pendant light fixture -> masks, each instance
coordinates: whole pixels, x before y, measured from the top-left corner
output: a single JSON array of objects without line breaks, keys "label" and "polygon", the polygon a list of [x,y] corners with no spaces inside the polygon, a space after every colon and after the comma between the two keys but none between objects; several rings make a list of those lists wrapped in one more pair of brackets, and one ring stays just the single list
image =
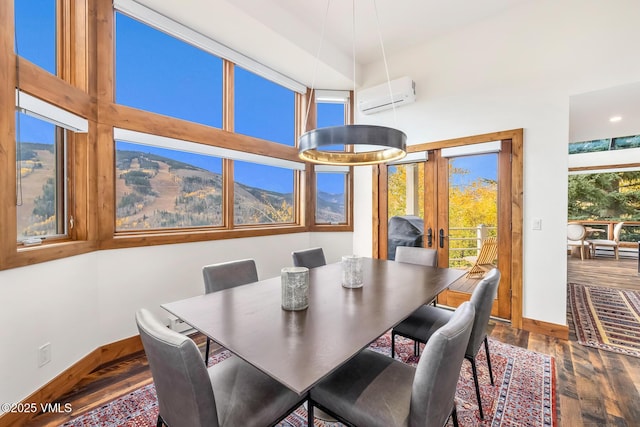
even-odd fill
[{"label": "pendant light fixture", "polygon": [[[319,164],[354,166],[375,164],[394,161],[401,159],[406,155],[406,134],[398,129],[383,126],[354,124],[319,128],[306,132],[299,137],[299,157],[303,160]],[[378,17],[376,2],[372,0],[376,18],[376,22],[387,79],[387,85],[391,96],[391,86],[385,52]],[[353,16],[353,69],[354,95],[356,83],[355,68],[355,0],[352,0]],[[319,63],[321,46],[329,8],[330,0],[328,1],[317,59]],[[333,148],[337,146],[343,147],[342,151],[322,149],[329,147]],[[307,108],[307,119],[310,105],[309,101]],[[314,94],[314,88],[312,84],[311,93]],[[395,105],[393,109],[395,118]],[[349,145],[353,148],[348,150]],[[304,123],[307,123],[306,117]]]}]

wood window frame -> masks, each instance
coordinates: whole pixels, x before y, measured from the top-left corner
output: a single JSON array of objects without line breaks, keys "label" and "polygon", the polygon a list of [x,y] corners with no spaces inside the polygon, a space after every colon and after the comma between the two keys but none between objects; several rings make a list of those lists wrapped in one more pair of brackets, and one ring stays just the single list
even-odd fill
[{"label": "wood window frame", "polygon": [[[297,148],[234,133],[233,102],[234,64],[223,59],[223,129],[218,129],[121,105],[115,104],[114,37],[115,11],[111,2],[90,0],[57,0],[57,51],[56,60],[57,76],[14,54],[14,4],[12,0],[0,2],[0,99],[5,100],[0,107],[0,163],[6,173],[0,174],[0,183],[7,191],[0,192],[0,270],[63,258],[96,250],[166,244],[316,231],[353,231],[353,178],[350,172],[347,187],[347,224],[331,225],[313,224],[315,210],[313,165],[307,163],[305,171],[294,171],[295,223],[290,224],[234,226],[232,210],[224,209],[224,227],[213,229],[193,229],[159,230],[141,233],[115,233],[115,143],[112,130],[116,127],[299,162]],[[47,241],[38,246],[24,247],[17,245],[16,188],[15,106],[13,102],[17,86],[24,92],[87,119],[89,123],[89,132],[85,134],[76,133],[68,140],[67,173],[72,180],[68,186],[69,199],[68,211],[75,221],[66,238]],[[303,113],[310,96],[296,93],[295,135],[308,127],[303,124]],[[233,207],[233,180],[223,179],[223,204]],[[233,160],[223,159],[223,175],[233,176]],[[353,122],[353,101],[351,96],[348,112],[349,121]]]},{"label": "wood window frame", "polygon": [[[308,181],[306,200],[309,201],[306,211],[306,215],[310,222],[309,231],[326,232],[353,232],[353,211],[354,173],[353,166],[349,166],[349,170],[346,174],[345,195],[345,222],[338,224],[329,224],[316,222],[316,216],[317,184],[315,167],[311,165],[307,169],[306,178]],[[304,125],[304,132],[317,128],[317,108],[310,108],[308,116],[305,112],[300,123]],[[354,113],[354,92],[349,90],[349,100],[345,105],[345,124],[353,124],[355,120]],[[314,91],[308,89],[306,99],[308,99],[312,106],[316,106]],[[303,123],[305,115],[307,116],[307,122]],[[353,150],[353,147],[347,147],[347,150]]]},{"label": "wood window frame", "polygon": [[0,55],[0,63],[8,65],[0,67],[0,99],[7,100],[0,108],[0,133],[2,137],[0,143],[0,161],[6,173],[0,174],[0,183],[6,191],[0,193],[0,255],[0,269],[13,268],[57,259],[95,250],[95,241],[91,234],[93,193],[91,189],[91,156],[93,140],[89,134],[73,134],[67,139],[66,168],[69,181],[67,195],[67,218],[74,217],[74,227],[70,228],[65,238],[46,240],[39,246],[29,247],[17,243],[16,182],[16,157],[15,94],[16,88],[77,115],[89,119],[95,116],[95,110],[89,92],[87,44],[88,0],[57,0],[57,43],[56,61],[57,75],[53,75],[14,53],[14,1],[0,2],[0,41],[2,48]]}]

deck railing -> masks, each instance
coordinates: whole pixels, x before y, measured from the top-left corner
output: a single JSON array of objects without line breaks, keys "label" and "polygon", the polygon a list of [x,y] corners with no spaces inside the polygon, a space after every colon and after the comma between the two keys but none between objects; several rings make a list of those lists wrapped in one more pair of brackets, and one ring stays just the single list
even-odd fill
[{"label": "deck railing", "polygon": [[478,256],[483,241],[488,237],[496,235],[497,227],[494,226],[479,225],[475,227],[453,227],[449,228],[449,267],[467,268],[472,265],[465,257]]},{"label": "deck railing", "polygon": [[[591,230],[589,238],[600,239],[604,239],[613,240],[613,230],[616,224],[621,221],[595,221],[571,220],[570,218],[569,222],[578,222]],[[640,240],[640,221],[624,221],[620,235],[620,247],[627,248],[637,248]]]},{"label": "deck railing", "polygon": [[[464,257],[477,256],[484,240],[488,237],[492,236],[496,236],[497,230],[496,226],[479,225],[475,227],[453,227],[449,229],[449,263],[450,267],[467,268],[472,264]],[[637,256],[638,244],[640,241],[640,221],[624,221],[620,236],[620,248],[624,251],[634,252],[631,255]],[[571,222],[578,222],[591,229],[590,237],[600,239],[613,239],[613,230],[618,221],[584,221],[578,220],[574,221],[568,220]]]}]

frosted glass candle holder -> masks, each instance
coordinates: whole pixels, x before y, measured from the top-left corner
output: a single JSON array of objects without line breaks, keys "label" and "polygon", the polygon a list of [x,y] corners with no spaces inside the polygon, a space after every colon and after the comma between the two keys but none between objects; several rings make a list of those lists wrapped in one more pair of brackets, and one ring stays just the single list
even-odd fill
[{"label": "frosted glass candle holder", "polygon": [[307,308],[309,304],[309,270],[305,267],[286,267],[281,270],[282,304],[283,309],[292,311],[303,310]]},{"label": "frosted glass candle holder", "polygon": [[361,257],[354,255],[349,255],[347,256],[342,256],[342,286],[349,288],[359,288],[363,286],[363,268],[362,266],[363,262]]}]

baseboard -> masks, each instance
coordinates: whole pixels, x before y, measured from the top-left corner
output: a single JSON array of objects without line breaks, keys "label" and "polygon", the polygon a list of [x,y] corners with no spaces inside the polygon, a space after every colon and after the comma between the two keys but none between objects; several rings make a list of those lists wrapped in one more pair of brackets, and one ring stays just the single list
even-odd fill
[{"label": "baseboard", "polygon": [[561,339],[568,340],[569,334],[569,330],[568,326],[555,324],[533,319],[523,318],[522,321],[522,329],[527,331],[541,334]]},{"label": "baseboard", "polygon": [[[141,338],[138,335],[104,345],[96,349],[57,376],[41,388],[24,399],[21,403],[28,404],[36,404],[38,408],[43,404],[53,402],[68,392],[84,377],[103,364],[114,361],[143,350]],[[25,412],[9,412],[0,416],[0,426],[7,427],[16,427],[24,425],[38,414]]]}]

